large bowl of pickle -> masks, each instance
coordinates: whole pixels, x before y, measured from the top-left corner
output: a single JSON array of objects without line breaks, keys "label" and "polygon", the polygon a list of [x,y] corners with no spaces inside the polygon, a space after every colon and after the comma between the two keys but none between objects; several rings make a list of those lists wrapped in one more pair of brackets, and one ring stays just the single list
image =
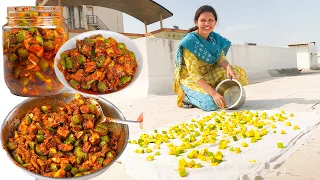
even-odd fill
[{"label": "large bowl of pickle", "polygon": [[[5,151],[12,162],[22,170],[37,179],[46,180],[59,178],[60,179],[90,179],[99,175],[108,169],[121,155],[126,147],[129,134],[129,130],[127,125],[120,124],[109,122],[101,122],[98,120],[102,113],[92,104],[88,97],[76,93],[64,92],[51,96],[29,98],[18,105],[8,114],[2,125],[0,137],[2,146]],[[96,99],[107,117],[125,120],[123,115],[118,108],[108,101],[102,98],[96,97]]]}]

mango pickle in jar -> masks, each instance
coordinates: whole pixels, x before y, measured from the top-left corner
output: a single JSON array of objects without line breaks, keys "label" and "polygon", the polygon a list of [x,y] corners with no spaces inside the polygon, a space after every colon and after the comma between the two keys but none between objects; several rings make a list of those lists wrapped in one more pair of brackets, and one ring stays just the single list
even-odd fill
[{"label": "mango pickle in jar", "polygon": [[34,96],[46,96],[59,93],[63,88],[63,86],[56,76],[54,70],[54,59],[56,54],[59,49],[68,39],[68,31],[62,15],[62,7],[56,6],[30,6],[26,7],[7,7],[7,23],[3,26],[4,78],[7,86],[10,90],[12,94],[29,97]]}]

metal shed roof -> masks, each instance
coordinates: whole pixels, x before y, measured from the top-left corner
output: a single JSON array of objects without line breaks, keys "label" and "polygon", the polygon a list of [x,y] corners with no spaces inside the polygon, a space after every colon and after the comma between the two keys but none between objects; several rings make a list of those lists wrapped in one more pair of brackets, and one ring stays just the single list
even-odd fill
[{"label": "metal shed roof", "polygon": [[[87,5],[104,7],[112,9],[117,10],[130,15],[134,17],[147,25],[157,22],[170,17],[174,14],[159,4],[154,1],[150,0],[60,0],[61,4],[61,6],[74,6]],[[41,5],[50,6],[57,6],[59,2],[59,0],[45,0],[41,3]]]}]

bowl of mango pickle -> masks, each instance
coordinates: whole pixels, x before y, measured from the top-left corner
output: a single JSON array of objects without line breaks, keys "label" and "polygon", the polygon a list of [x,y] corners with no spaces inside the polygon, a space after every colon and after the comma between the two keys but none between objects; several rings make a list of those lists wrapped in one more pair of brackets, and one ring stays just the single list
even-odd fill
[{"label": "bowl of mango pickle", "polygon": [[91,31],[80,34],[68,40],[59,50],[55,58],[54,65],[54,69],[57,76],[64,86],[79,93],[87,95],[102,95],[115,94],[124,89],[133,85],[141,74],[143,63],[143,59],[140,50],[133,40],[119,33],[101,30],[97,30],[95,31]]}]

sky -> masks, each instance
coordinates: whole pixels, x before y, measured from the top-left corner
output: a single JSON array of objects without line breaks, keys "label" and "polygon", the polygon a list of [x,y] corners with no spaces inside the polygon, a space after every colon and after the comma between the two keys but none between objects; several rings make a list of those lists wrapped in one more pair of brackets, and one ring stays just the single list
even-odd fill
[{"label": "sky", "polygon": [[[233,44],[242,44],[246,42],[254,43],[264,46],[286,46],[290,44],[310,42],[314,41],[320,43],[320,0],[309,0],[305,1],[297,0],[244,0],[195,0],[154,0],[172,12],[173,16],[164,20],[164,27],[171,28],[176,24],[181,29],[188,29],[194,25],[193,18],[194,14],[198,7],[207,4],[213,6],[217,11],[219,20],[215,31],[221,34],[230,40]],[[124,31],[134,33],[144,33],[144,24],[131,16],[124,14]],[[34,5],[35,0],[12,0],[8,1],[2,1],[0,9],[0,24],[5,24],[6,20],[6,7],[20,5]],[[158,22],[148,26],[149,31],[155,30],[161,28]],[[317,48],[320,49],[320,44]]]},{"label": "sky", "polygon": [[[194,25],[193,18],[196,11],[199,7],[206,4],[214,7],[217,12],[219,20],[218,24],[215,30],[236,44],[242,44],[246,42],[251,42],[266,46],[284,46],[291,44],[309,42],[315,41],[320,43],[320,0],[306,0],[308,1],[295,0],[223,0],[225,1],[217,0],[154,0],[172,12],[173,16],[164,20],[164,27],[172,28],[175,24],[181,29],[188,29]],[[126,32],[140,33],[144,32],[144,24],[129,15],[124,15],[124,27]],[[156,30],[161,26],[158,22],[148,26],[148,31]]]}]

